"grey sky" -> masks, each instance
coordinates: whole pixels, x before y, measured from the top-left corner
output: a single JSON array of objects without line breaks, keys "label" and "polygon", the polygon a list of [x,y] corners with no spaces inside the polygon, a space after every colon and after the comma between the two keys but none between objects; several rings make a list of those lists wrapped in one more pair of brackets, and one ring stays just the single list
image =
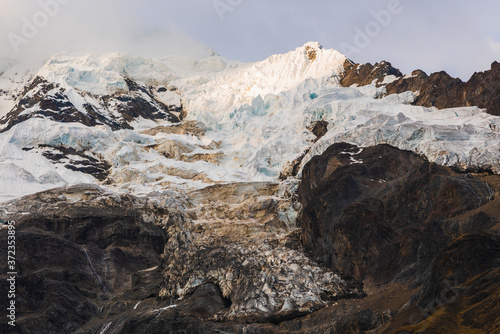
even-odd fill
[{"label": "grey sky", "polygon": [[[489,69],[491,62],[500,59],[500,24],[497,17],[500,12],[500,2],[496,0],[412,0],[399,0],[399,5],[392,0],[357,0],[349,1],[329,0],[153,0],[40,0],[45,3],[52,1],[64,2],[46,24],[42,24],[35,36],[23,37],[22,29],[26,21],[34,22],[33,16],[43,10],[38,0],[0,0],[0,53],[13,55],[12,41],[14,34],[23,38],[17,41],[18,56],[46,56],[61,50],[93,51],[98,52],[119,51],[158,57],[174,53],[201,53],[199,44],[210,46],[224,57],[245,61],[262,60],[272,54],[286,52],[309,41],[319,41],[325,47],[345,51],[347,46],[352,46],[350,57],[357,62],[374,62],[386,59],[406,73],[419,67],[427,72],[443,70],[467,80],[474,71]],[[378,21],[372,12],[388,14],[392,8],[394,12]],[[37,18],[43,23],[43,15]],[[367,35],[361,38],[359,31]]]}]

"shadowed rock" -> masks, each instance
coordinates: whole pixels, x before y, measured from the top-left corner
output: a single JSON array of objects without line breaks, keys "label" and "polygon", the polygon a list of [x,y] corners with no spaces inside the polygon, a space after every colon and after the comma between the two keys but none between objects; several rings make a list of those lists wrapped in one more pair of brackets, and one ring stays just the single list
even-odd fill
[{"label": "shadowed rock", "polygon": [[[498,200],[494,197],[498,176],[479,177],[438,166],[415,154],[383,145],[363,149],[349,144],[342,143],[331,146],[323,155],[313,158],[305,167],[298,195],[304,207],[298,222],[302,230],[302,242],[315,258],[326,265],[364,282],[369,296],[363,300],[353,300],[310,316],[312,324],[324,321],[324,328],[342,328],[341,332],[350,333],[377,329],[382,333],[415,333],[427,330],[446,333],[477,329],[495,331],[498,325],[493,312],[498,312],[498,277],[499,259],[498,238],[494,229],[498,222]],[[397,283],[400,297],[388,303],[389,292]],[[329,322],[323,318],[322,312],[329,314]],[[292,322],[287,324],[289,329],[294,327]],[[367,308],[361,314],[358,308]]]}]

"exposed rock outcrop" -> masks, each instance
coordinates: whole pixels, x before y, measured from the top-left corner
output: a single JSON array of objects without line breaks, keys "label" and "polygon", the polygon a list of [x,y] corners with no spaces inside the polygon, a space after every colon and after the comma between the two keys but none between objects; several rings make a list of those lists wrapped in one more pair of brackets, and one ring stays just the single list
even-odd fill
[{"label": "exposed rock outcrop", "polygon": [[[455,332],[483,328],[497,328],[497,323],[489,308],[498,302],[498,284],[486,283],[498,274],[500,256],[495,228],[498,224],[498,176],[479,177],[438,166],[414,154],[383,145],[363,149],[347,144],[337,144],[330,147],[323,155],[315,157],[306,165],[299,191],[299,199],[304,207],[299,220],[304,246],[322,263],[364,282],[368,292],[368,299],[353,304],[367,306],[366,300],[380,298],[397,283],[402,295],[406,293],[406,307],[397,301],[381,310],[372,305],[366,310],[364,319],[374,312],[381,312],[388,315],[382,322],[360,320],[359,314],[347,307],[340,322],[338,311],[331,311],[337,315],[338,326],[347,326],[345,333],[370,330],[380,327],[380,332],[391,333],[399,327],[407,325],[400,333],[420,332],[423,328],[444,329],[456,328]],[[465,318],[457,314],[468,314]]]},{"label": "exposed rock outcrop", "polygon": [[443,220],[477,208],[489,202],[494,194],[490,186],[484,181],[455,173],[449,169],[432,164],[410,152],[403,152],[385,145],[362,149],[345,143],[331,146],[322,156],[313,158],[304,170],[302,183],[299,188],[299,200],[305,205],[300,221],[304,233],[302,241],[321,261],[361,280],[372,279],[379,283],[386,283],[392,280],[397,273],[419,261],[421,266],[427,266],[441,245],[449,243],[443,230]]},{"label": "exposed rock outcrop", "polygon": [[[17,297],[17,315],[15,333],[71,333],[93,319],[103,317],[114,307],[109,301],[112,297],[133,289],[132,275],[142,270],[157,266],[166,241],[164,230],[151,217],[155,211],[145,201],[141,202],[130,196],[110,196],[94,186],[80,186],[67,189],[58,189],[26,197],[9,207],[9,218],[16,221]],[[0,239],[3,246],[7,244],[6,228],[1,230]],[[6,277],[2,273],[1,287],[5,289]],[[7,268],[5,255],[0,261],[3,268]],[[11,328],[4,327],[4,333],[10,333]],[[147,294],[155,294],[154,290],[149,290]],[[2,217],[8,215],[3,211]]]},{"label": "exposed rock outcrop", "polygon": [[410,77],[398,80],[387,85],[387,94],[399,93],[410,90],[416,92],[420,92],[414,104],[428,107],[433,106],[441,109],[446,108],[466,106],[475,106],[486,109],[488,113],[495,115],[500,115],[500,63],[494,62],[489,71],[474,73],[472,77],[466,82],[450,76],[445,72],[432,73],[429,77],[423,71],[414,71]]},{"label": "exposed rock outcrop", "polygon": [[185,116],[181,102],[171,105],[167,105],[157,96],[158,92],[153,88],[126,78],[125,81],[128,87],[128,92],[118,92],[112,95],[100,96],[91,96],[90,94],[73,89],[69,90],[56,83],[50,82],[38,75],[26,86],[14,108],[4,117],[0,121],[0,132],[7,131],[15,125],[34,117],[51,119],[60,122],[77,122],[88,126],[107,125],[113,130],[124,129],[133,129],[132,123],[141,119],[154,120],[166,120],[174,123],[179,122]]},{"label": "exposed rock outcrop", "polygon": [[392,66],[391,63],[383,61],[374,65],[369,63],[365,64],[356,64],[347,59],[344,64],[344,72],[340,81],[340,84],[344,87],[349,87],[353,85],[360,86],[370,85],[374,83],[377,86],[381,86],[387,76],[394,76],[396,80],[404,75],[397,69]]},{"label": "exposed rock outcrop", "polygon": [[[413,71],[411,75],[403,76],[400,71],[392,67],[390,63],[384,62],[378,63],[373,66],[369,64],[356,64],[346,61],[344,65],[344,73],[340,82],[345,88],[353,85],[362,86],[369,85],[373,83],[377,86],[386,86],[386,95],[397,94],[409,91],[419,92],[413,104],[418,106],[435,107],[441,109],[468,106],[475,106],[486,109],[489,114],[500,115],[500,63],[493,62],[490,70],[476,73],[466,82],[452,77],[444,71],[428,75],[420,70]],[[390,81],[384,83],[385,77],[394,76]]]}]

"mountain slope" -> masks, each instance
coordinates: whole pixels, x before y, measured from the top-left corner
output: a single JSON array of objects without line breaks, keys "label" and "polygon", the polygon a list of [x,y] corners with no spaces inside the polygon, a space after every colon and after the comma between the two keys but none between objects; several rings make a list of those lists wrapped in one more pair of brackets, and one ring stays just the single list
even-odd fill
[{"label": "mountain slope", "polygon": [[[0,240],[7,242],[10,233],[2,221],[15,221],[17,234],[19,306],[16,333],[257,333],[347,333],[443,331],[446,325],[454,331],[496,330],[498,247],[500,140],[500,117],[491,114],[497,102],[480,109],[498,84],[494,69],[465,84],[440,75],[428,78],[402,74],[388,63],[356,65],[335,50],[324,50],[318,43],[309,43],[293,51],[251,64],[228,60],[212,53],[205,60],[182,57],[151,59],[120,54],[92,55],[57,54],[40,67],[35,64],[9,64],[0,79]],[[451,85],[475,97],[449,102],[442,90]],[[6,289],[7,276],[0,272],[0,285]],[[7,254],[0,256],[0,265],[6,269]]]},{"label": "mountain slope", "polygon": [[[31,189],[15,193],[2,189],[1,197],[7,199],[66,184],[77,184],[83,180],[141,194],[161,189],[167,184],[183,188],[197,189],[219,182],[276,180],[287,163],[305,155],[302,165],[334,142],[347,141],[363,146],[386,143],[424,155],[440,164],[472,169],[496,171],[499,159],[498,118],[489,115],[474,107],[438,111],[412,105],[421,96],[410,90],[386,96],[396,71],[389,66],[369,71],[372,79],[380,83],[348,88],[343,87],[353,72],[345,69],[346,57],[333,50],[326,50],[316,43],[309,43],[286,54],[273,56],[261,62],[246,64],[227,60],[215,55],[201,61],[184,57],[173,57],[157,60],[130,57],[120,54],[78,56],[63,54],[53,57],[39,70],[25,70],[21,77],[22,64],[15,66],[2,75],[3,86],[11,88],[3,95],[16,100],[6,100],[4,107],[11,108],[1,120],[0,149],[3,153],[0,163],[6,168],[13,167],[12,173],[31,175],[22,188]],[[169,127],[185,118],[189,122],[197,122],[202,132],[177,134],[170,133]],[[77,153],[85,160],[82,166],[74,158],[58,153],[59,159],[49,159],[47,149]],[[318,121],[323,121],[328,132],[319,141],[311,130]],[[106,177],[95,178],[96,170],[83,168],[87,164],[107,166]],[[39,159],[47,168],[45,174],[30,166]],[[142,131],[157,128],[152,136]],[[68,140],[68,133],[82,141]],[[36,128],[45,128],[48,134],[41,134]],[[99,137],[99,143],[93,141],[95,136]],[[49,179],[39,177],[51,174]],[[172,155],[172,146],[177,153]]]}]

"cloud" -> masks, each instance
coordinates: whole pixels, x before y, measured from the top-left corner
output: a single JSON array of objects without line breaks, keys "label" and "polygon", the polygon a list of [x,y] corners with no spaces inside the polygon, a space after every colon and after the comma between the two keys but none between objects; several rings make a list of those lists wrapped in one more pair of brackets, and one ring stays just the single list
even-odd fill
[{"label": "cloud", "polygon": [[473,3],[467,0],[416,1],[406,0],[361,0],[348,2],[339,0],[275,0],[271,1],[257,0],[32,0],[0,1],[0,54],[14,55],[12,44],[7,37],[10,32],[22,36],[22,30],[25,19],[33,22],[33,16],[43,10],[41,3],[60,2],[60,9],[35,36],[19,46],[17,57],[47,57],[61,50],[87,52],[123,52],[147,56],[158,57],[181,53],[200,57],[206,53],[206,44],[227,58],[245,61],[258,61],[276,53],[286,52],[309,41],[319,41],[326,47],[340,50],[342,43],[353,43],[356,27],[363,28],[374,19],[372,13],[387,9],[391,2],[399,1],[403,9],[361,52],[353,56],[355,61],[362,62],[390,61],[405,72],[420,68],[428,72],[446,69],[450,74],[466,79],[475,71],[487,69],[491,62],[500,58],[494,39],[488,40],[488,36],[500,36],[500,29],[496,16],[500,9],[500,3],[496,0],[485,0]]},{"label": "cloud", "polygon": [[206,54],[205,46],[197,42],[166,20],[159,25],[152,25],[147,16],[138,15],[142,10],[143,3],[138,1],[100,0],[45,0],[33,1],[19,0],[19,2],[2,3],[0,14],[0,37],[0,53],[6,56],[19,58],[42,57],[49,57],[55,53],[63,51],[76,52],[122,52],[153,57],[159,57],[175,54],[187,54],[195,56]]},{"label": "cloud", "polygon": [[491,36],[488,36],[488,43],[490,47],[493,51],[500,52],[500,42],[495,41]]}]

